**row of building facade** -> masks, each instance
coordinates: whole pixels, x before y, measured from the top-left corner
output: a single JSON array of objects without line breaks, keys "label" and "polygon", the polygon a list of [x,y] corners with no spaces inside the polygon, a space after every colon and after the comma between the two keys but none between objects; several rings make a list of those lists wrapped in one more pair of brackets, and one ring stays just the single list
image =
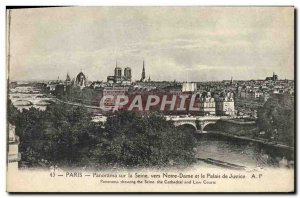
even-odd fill
[{"label": "row of building facade", "polygon": [[[67,95],[69,100],[75,100],[75,102],[81,102],[93,105],[99,105],[99,101],[103,96],[112,95],[116,97],[119,95],[124,95],[133,96],[137,94],[167,94],[180,96],[183,95],[187,95],[198,94],[199,96],[196,102],[196,106],[199,110],[199,115],[235,115],[236,113],[248,108],[254,110],[262,106],[272,94],[279,94],[293,89],[286,90],[287,88],[286,84],[279,80],[277,75],[273,74],[272,78],[267,76],[266,80],[250,81],[233,81],[233,79],[227,82],[211,82],[197,83],[185,82],[181,83],[176,81],[172,82],[163,81],[157,82],[149,80],[151,79],[146,80],[145,67],[144,61],[143,60],[141,79],[132,83],[132,71],[130,67],[123,68],[124,70],[116,64],[113,76],[107,76],[107,82],[100,81],[88,82],[86,76],[81,71],[72,81],[68,73],[65,81],[61,81],[46,85],[48,90],[56,93],[56,95]],[[106,102],[106,105],[113,106],[114,104],[114,100]]]}]

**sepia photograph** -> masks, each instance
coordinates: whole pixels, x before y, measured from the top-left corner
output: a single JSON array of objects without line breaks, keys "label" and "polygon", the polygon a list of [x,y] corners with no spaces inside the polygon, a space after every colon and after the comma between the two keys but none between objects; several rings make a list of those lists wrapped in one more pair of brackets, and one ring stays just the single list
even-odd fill
[{"label": "sepia photograph", "polygon": [[236,192],[295,193],[295,134],[296,130],[295,117],[295,10],[294,6],[234,7],[169,6],[93,6],[89,7],[76,6],[72,7],[6,7],[6,35],[7,127],[6,191],[11,192],[202,192]]}]

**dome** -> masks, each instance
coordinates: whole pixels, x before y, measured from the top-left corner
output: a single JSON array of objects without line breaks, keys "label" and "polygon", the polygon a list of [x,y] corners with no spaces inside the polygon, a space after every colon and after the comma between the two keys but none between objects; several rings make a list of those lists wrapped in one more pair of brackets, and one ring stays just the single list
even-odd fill
[{"label": "dome", "polygon": [[80,78],[81,76],[85,77],[86,76],[82,73],[84,72],[80,72],[77,76],[77,78]]},{"label": "dome", "polygon": [[86,77],[81,71],[77,76],[75,81],[75,85],[78,86],[82,87],[81,88],[85,87],[86,83]]},{"label": "dome", "polygon": [[76,81],[80,81],[80,79],[85,79],[86,78],[84,74],[81,72],[77,75],[76,80]]}]

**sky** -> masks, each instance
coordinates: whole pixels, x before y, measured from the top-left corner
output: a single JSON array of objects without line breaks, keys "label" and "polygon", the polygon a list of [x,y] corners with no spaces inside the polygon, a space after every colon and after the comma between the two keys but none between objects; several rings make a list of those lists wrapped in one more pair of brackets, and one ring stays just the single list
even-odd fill
[{"label": "sky", "polygon": [[62,7],[60,8],[47,8],[19,9],[11,11],[10,52],[11,60],[9,70],[9,79],[14,80],[54,80],[58,78],[64,80],[68,72],[72,79],[81,71],[87,76],[88,80],[106,80],[106,76],[113,75],[117,60],[119,68],[132,67],[133,81],[141,78],[143,60],[145,61],[146,77],[150,76],[152,80],[203,81],[211,81],[228,80],[232,77],[237,80],[263,79],[267,76],[272,76],[274,71],[281,79],[294,79],[294,7],[148,7]]}]

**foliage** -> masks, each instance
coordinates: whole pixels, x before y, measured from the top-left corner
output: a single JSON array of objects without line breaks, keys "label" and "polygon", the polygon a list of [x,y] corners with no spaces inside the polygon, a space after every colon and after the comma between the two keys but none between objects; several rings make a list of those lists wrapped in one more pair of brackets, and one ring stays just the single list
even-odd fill
[{"label": "foliage", "polygon": [[7,116],[8,122],[12,123],[10,124],[15,124],[16,119],[17,121],[17,117],[19,113],[19,112],[15,106],[13,105],[11,100],[9,99],[8,98],[7,105]]},{"label": "foliage", "polygon": [[34,108],[20,112],[14,109],[13,105],[9,105],[8,110],[8,120],[16,126],[16,133],[20,138],[20,151],[22,155],[22,162],[29,166],[48,166],[52,165],[69,166],[84,166],[88,165],[94,167],[117,165],[118,166],[164,166],[172,162],[179,164],[188,164],[194,161],[194,156],[193,150],[194,144],[194,138],[191,132],[184,131],[176,129],[172,124],[156,114],[139,115],[135,113],[124,111],[120,111],[113,116],[108,118],[106,124],[91,122],[92,115],[84,107],[76,107],[64,104],[53,104],[48,106],[47,111],[40,111]]},{"label": "foliage", "polygon": [[103,137],[105,139],[96,149],[95,155],[99,155],[99,159],[103,158],[107,159],[107,163],[118,164],[129,166],[162,166],[172,162],[176,164],[188,164],[194,161],[194,156],[193,150],[194,144],[194,138],[190,131],[186,132],[176,129],[172,123],[167,121],[162,117],[155,114],[146,114],[142,116],[132,112],[120,111],[114,116],[108,119],[105,125],[106,132]]},{"label": "foliage", "polygon": [[258,125],[260,130],[265,132],[265,138],[271,139],[293,146],[294,144],[294,135],[295,131],[294,126],[294,102],[290,95],[285,94],[283,95],[277,95],[279,96],[269,98],[263,107],[263,108],[259,109],[258,114]]}]

